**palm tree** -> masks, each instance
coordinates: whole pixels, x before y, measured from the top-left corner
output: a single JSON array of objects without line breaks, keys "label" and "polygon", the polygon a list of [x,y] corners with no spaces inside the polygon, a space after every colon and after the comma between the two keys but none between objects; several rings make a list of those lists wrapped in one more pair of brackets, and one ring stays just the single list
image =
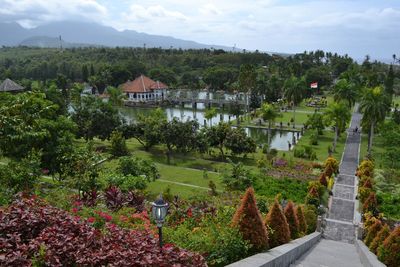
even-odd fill
[{"label": "palm tree", "polygon": [[329,107],[325,110],[324,115],[327,125],[333,125],[335,129],[335,134],[333,144],[333,152],[337,151],[336,150],[337,141],[340,133],[341,132],[345,129],[347,121],[350,119],[351,115],[349,107],[343,102],[335,102],[328,106]]},{"label": "palm tree", "polygon": [[305,94],[306,86],[304,78],[299,79],[293,76],[290,77],[290,78],[285,81],[284,88],[284,96],[289,103],[290,101],[293,105],[293,117],[294,121],[293,124],[293,128],[295,128],[295,107],[299,104],[300,104],[303,99]]},{"label": "palm tree", "polygon": [[365,91],[362,97],[360,105],[360,109],[363,114],[363,118],[362,121],[364,125],[368,125],[370,129],[368,135],[369,135],[368,142],[368,154],[371,155],[372,144],[374,132],[374,129],[377,124],[385,119],[386,113],[390,108],[390,101],[388,96],[384,92],[382,87],[379,86],[374,88],[370,88]]},{"label": "palm tree", "polygon": [[261,111],[262,117],[264,121],[268,121],[268,151],[269,149],[271,133],[271,124],[275,121],[276,117],[278,117],[279,114],[273,105],[266,103],[264,103],[261,108]]},{"label": "palm tree", "polygon": [[342,101],[348,101],[348,104],[349,108],[354,105],[356,100],[358,96],[358,88],[355,84],[350,82],[346,79],[343,78],[338,81],[335,85],[333,89],[333,93],[334,99],[337,102],[344,100]]}]

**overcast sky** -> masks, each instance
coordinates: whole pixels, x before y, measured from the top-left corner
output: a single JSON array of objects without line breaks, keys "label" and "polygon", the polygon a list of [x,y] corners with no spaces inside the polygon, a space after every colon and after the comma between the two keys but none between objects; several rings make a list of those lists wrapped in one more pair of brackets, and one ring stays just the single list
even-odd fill
[{"label": "overcast sky", "polygon": [[68,20],[81,20],[95,22],[114,27],[119,30],[129,29],[152,34],[160,34],[210,44],[218,44],[256,50],[293,53],[308,50],[322,49],[342,54],[347,53],[356,58],[363,58],[367,53],[373,58],[390,59],[393,53],[400,54],[400,0],[324,0],[320,1],[302,0],[161,0],[60,0],[0,0],[0,21],[6,22],[16,21],[25,27],[32,27],[53,21]]}]

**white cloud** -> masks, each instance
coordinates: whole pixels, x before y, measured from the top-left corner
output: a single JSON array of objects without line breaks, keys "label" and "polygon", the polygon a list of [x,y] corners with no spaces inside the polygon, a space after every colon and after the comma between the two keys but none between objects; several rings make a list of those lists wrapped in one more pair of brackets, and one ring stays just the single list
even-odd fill
[{"label": "white cloud", "polygon": [[150,6],[146,8],[146,7],[136,4],[130,5],[129,12],[123,12],[123,16],[122,16],[124,20],[133,22],[150,21],[158,22],[161,20],[168,21],[172,20],[179,21],[184,21],[189,19],[186,16],[179,12],[165,9],[163,6],[159,5]]},{"label": "white cloud", "polygon": [[209,3],[200,7],[199,10],[200,14],[206,16],[217,16],[222,14],[222,12],[214,5],[210,3]]}]

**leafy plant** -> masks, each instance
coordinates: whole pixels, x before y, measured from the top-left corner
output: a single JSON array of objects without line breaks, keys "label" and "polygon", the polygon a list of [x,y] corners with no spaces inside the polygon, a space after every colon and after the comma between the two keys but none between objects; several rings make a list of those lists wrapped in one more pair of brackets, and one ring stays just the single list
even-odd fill
[{"label": "leafy plant", "polygon": [[289,226],[291,239],[295,239],[299,237],[299,222],[296,211],[294,205],[292,201],[289,201],[284,210],[284,214],[288,223]]},{"label": "leafy plant", "polygon": [[277,200],[276,199],[274,203],[268,213],[266,218],[265,223],[271,230],[269,234],[269,243],[271,248],[290,242],[290,230],[285,216]]},{"label": "leafy plant", "polygon": [[107,207],[112,210],[116,210],[120,209],[123,205],[124,203],[124,199],[123,195],[121,191],[118,187],[114,186],[110,186],[105,190],[104,195]]},{"label": "leafy plant", "polygon": [[253,245],[254,251],[261,251],[268,248],[268,233],[266,228],[261,217],[261,215],[257,207],[256,201],[254,193],[254,189],[250,187],[246,191],[242,199],[240,207],[237,210],[233,218],[233,225],[238,227],[243,236],[243,238]]},{"label": "leafy plant", "polygon": [[389,267],[396,267],[400,261],[400,228],[398,225],[390,234],[385,240],[382,245],[378,248],[378,258]]}]

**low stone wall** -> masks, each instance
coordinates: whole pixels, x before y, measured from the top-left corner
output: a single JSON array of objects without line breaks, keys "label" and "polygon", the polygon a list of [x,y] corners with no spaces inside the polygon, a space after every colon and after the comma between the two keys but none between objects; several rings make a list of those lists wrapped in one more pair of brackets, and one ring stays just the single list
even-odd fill
[{"label": "low stone wall", "polygon": [[228,265],[230,267],[286,267],[290,266],[290,264],[295,262],[299,258],[307,251],[315,245],[319,241],[321,237],[321,233],[315,231],[314,233],[298,239],[292,241],[288,243],[274,248],[264,253],[260,253]]},{"label": "low stone wall", "polygon": [[376,255],[371,252],[368,248],[362,241],[358,240],[356,240],[355,243],[356,249],[359,255],[360,259],[361,262],[364,267],[382,267],[387,266],[381,262],[377,259]]}]

